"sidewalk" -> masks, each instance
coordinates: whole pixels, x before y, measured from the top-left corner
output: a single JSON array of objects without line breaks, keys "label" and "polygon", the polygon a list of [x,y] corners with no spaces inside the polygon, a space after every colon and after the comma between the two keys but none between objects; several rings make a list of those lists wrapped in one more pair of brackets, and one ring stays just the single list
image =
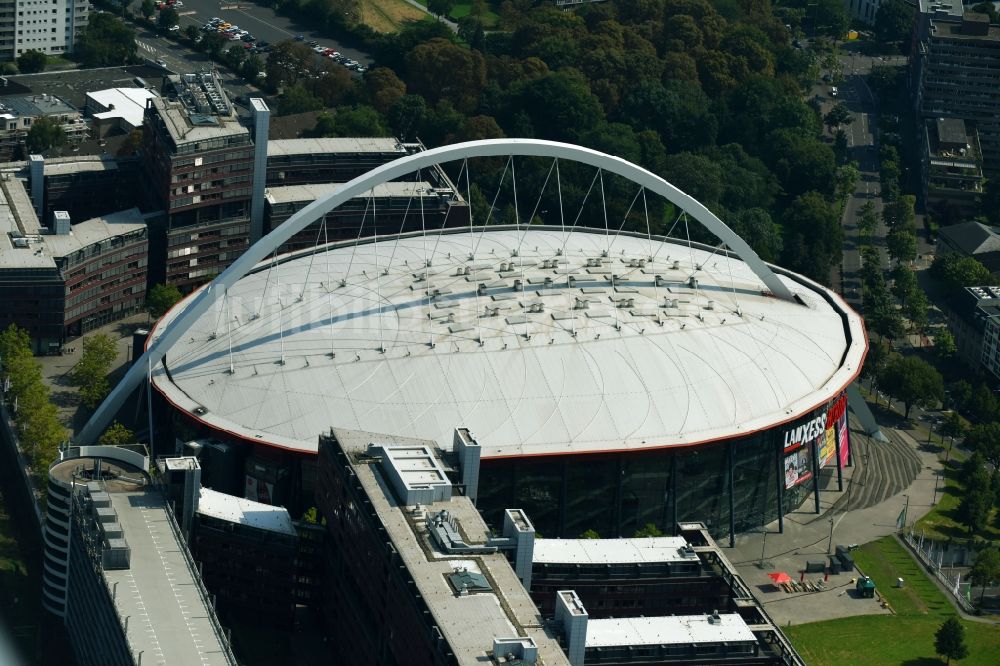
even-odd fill
[{"label": "sidewalk", "polygon": [[[907,431],[894,430],[894,434],[910,445],[923,463],[917,476],[904,492],[869,507],[853,511],[828,513],[830,508],[842,497],[850,492],[855,468],[845,468],[843,492],[837,492],[835,474],[820,493],[821,515],[815,514],[812,500],[807,500],[800,509],[785,516],[783,534],[777,534],[777,521],[767,526],[766,545],[762,533],[739,534],[735,546],[726,554],[778,624],[784,626],[864,614],[888,614],[875,599],[855,598],[851,581],[859,575],[857,571],[831,575],[826,583],[829,588],[825,592],[789,594],[773,586],[766,573],[782,570],[797,580],[807,560],[828,559],[828,544],[831,549],[838,544],[863,544],[897,532],[897,520],[909,497],[907,523],[911,524],[931,510],[938,459],[935,454],[923,450]],[[823,579],[823,573],[807,574],[807,580]],[[764,546],[765,569],[758,568]],[[852,437],[865,437],[852,430]],[[832,517],[833,539],[830,543]]]},{"label": "sidewalk", "polygon": [[132,332],[135,328],[145,326],[149,319],[146,313],[131,316],[91,331],[80,338],[68,340],[63,346],[64,350],[73,349],[73,353],[65,353],[60,356],[43,356],[38,359],[41,363],[43,381],[50,389],[52,402],[58,407],[61,423],[71,428],[74,434],[85,424],[90,415],[90,411],[80,405],[77,388],[71,383],[69,374],[78,362],[82,353],[84,339],[99,334],[104,334],[117,341],[117,357],[112,364],[109,380],[112,387],[120,378],[122,370],[130,359],[132,342]]}]

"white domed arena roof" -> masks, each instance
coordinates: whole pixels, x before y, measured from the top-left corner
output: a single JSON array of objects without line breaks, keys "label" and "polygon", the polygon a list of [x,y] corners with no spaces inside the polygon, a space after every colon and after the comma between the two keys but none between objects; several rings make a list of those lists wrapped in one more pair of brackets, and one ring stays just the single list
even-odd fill
[{"label": "white domed arena roof", "polygon": [[[167,353],[164,364],[153,369],[154,385],[172,404],[214,429],[250,440],[308,453],[317,451],[317,435],[334,427],[435,440],[447,450],[455,427],[467,427],[481,443],[483,458],[631,450],[690,445],[749,434],[796,417],[837,396],[858,373],[867,347],[861,319],[836,294],[806,279],[779,271],[778,279],[797,297],[792,301],[774,297],[746,263],[723,252],[675,241],[586,229],[522,226],[410,235],[336,244],[263,263],[227,288]],[[155,326],[154,340],[183,308],[177,307]]]}]

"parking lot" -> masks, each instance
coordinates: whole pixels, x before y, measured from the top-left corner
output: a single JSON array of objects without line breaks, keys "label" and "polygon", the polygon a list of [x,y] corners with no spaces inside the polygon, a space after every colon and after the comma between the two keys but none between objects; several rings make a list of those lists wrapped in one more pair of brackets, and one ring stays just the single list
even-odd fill
[{"label": "parking lot", "polygon": [[273,44],[303,35],[305,41],[316,41],[318,45],[338,51],[347,59],[353,60],[364,66],[371,64],[372,59],[369,54],[338,41],[316,35],[308,25],[291,18],[280,15],[270,8],[248,2],[232,3],[215,0],[181,0],[184,6],[174,7],[180,15],[179,25],[182,31],[190,24],[200,28],[214,18],[218,18],[249,32],[257,39]]}]

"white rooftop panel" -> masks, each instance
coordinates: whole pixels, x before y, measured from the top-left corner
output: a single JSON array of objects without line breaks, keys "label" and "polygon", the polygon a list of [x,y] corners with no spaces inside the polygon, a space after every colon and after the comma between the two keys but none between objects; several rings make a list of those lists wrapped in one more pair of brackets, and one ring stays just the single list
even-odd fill
[{"label": "white rooftop panel", "polygon": [[[678,243],[663,243],[621,234],[612,241],[602,232],[533,227],[387,239],[339,244],[313,258],[297,255],[269,270],[267,261],[228,290],[166,355],[171,377],[160,367],[154,371],[156,385],[175,404],[210,426],[253,441],[314,453],[318,434],[332,427],[430,439],[450,451],[455,426],[475,431],[484,458],[687,445],[750,433],[794,418],[837,396],[857,374],[866,349],[861,319],[838,296],[813,283],[780,276],[805,305],[764,295],[762,282],[743,262]],[[644,259],[642,268],[607,261],[615,274],[593,276],[597,285],[635,287],[632,305],[617,304],[614,293],[586,295],[564,281],[544,282],[569,267],[582,270],[611,244],[611,257]],[[475,266],[478,275],[495,274],[490,282],[469,281],[464,271]],[[543,267],[565,245],[564,265]],[[181,309],[175,307],[154,329],[155,337]],[[699,278],[696,289],[686,285],[691,273]]]},{"label": "white rooftop panel", "polygon": [[709,622],[709,615],[648,617],[601,619],[589,619],[587,626],[586,648],[621,646],[712,643],[721,642],[758,642],[739,614],[720,614],[714,624]]},{"label": "white rooftop panel", "polygon": [[208,488],[201,488],[197,513],[263,530],[294,536],[297,534],[291,519],[286,509],[215,491]]},{"label": "white rooftop panel", "polygon": [[688,544],[683,537],[651,537],[647,538],[604,539],[536,539],[534,543],[533,562],[543,564],[601,564],[656,563],[674,561],[688,561],[693,558],[683,556],[679,550]]}]

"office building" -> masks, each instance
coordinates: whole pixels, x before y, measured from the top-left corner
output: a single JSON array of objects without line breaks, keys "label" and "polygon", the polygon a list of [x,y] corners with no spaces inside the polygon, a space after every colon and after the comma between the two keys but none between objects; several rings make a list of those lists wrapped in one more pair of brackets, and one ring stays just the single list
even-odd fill
[{"label": "office building", "polygon": [[974,286],[964,288],[948,299],[948,306],[944,310],[950,329],[953,333],[957,349],[957,356],[972,369],[986,371],[996,380],[1000,380],[1000,287],[986,286]]},{"label": "office building", "polygon": [[16,324],[29,332],[37,353],[58,353],[67,339],[140,311],[145,299],[148,244],[147,219],[136,208],[75,223],[66,211],[53,211],[49,228],[40,223],[22,179],[6,176],[0,183],[0,298],[6,305],[0,309],[0,327]]},{"label": "office building", "polygon": [[988,176],[1000,172],[1000,88],[997,84],[995,72],[1000,70],[1000,26],[990,25],[988,16],[964,10],[961,2],[935,2],[920,0],[913,57],[916,109],[922,119],[953,118],[964,120],[978,132],[982,153],[983,168]]},{"label": "office building", "polygon": [[982,159],[978,133],[970,123],[956,118],[940,118],[925,122],[922,158],[923,198],[927,208],[935,213],[939,220],[950,219],[965,220],[978,214],[983,188]]},{"label": "office building", "polygon": [[166,97],[148,99],[144,120],[143,144],[145,176],[148,184],[148,208],[165,211],[163,221],[154,229],[151,282],[168,282],[186,290],[215,276],[249,246],[249,222],[254,150],[249,130],[242,125],[223,88],[221,79],[213,72],[167,76]]},{"label": "office building", "polygon": [[13,60],[27,51],[36,50],[48,55],[59,55],[72,53],[79,38],[87,26],[90,3],[86,0],[15,0],[5,3],[6,9],[0,17],[0,60]]}]

